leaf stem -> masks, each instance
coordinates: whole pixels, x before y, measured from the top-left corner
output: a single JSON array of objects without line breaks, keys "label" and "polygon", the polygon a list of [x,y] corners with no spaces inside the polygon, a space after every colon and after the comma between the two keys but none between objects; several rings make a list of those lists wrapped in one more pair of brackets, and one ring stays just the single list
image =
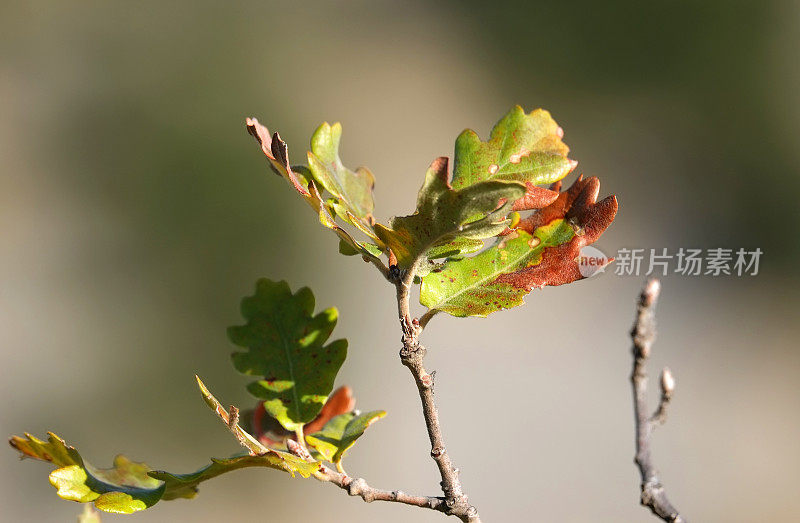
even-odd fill
[{"label": "leaf stem", "polygon": [[387,281],[391,281],[389,268],[385,265],[381,259],[377,257],[369,255],[362,255],[362,258],[365,262],[373,264]]},{"label": "leaf stem", "polygon": [[419,322],[420,328],[424,329],[430,321],[439,311],[438,309],[429,309],[419,318]]},{"label": "leaf stem", "polygon": [[211,393],[199,377],[195,375],[197,384],[206,403],[217,415],[220,419],[228,428],[244,448],[248,450],[250,454],[255,456],[267,453],[270,449],[267,448],[245,431],[238,425],[239,417],[239,409],[232,405],[227,412],[220,402]]},{"label": "leaf stem", "polygon": [[298,444],[304,449],[306,449],[305,439],[304,434],[304,427],[301,425],[295,429],[295,436]]},{"label": "leaf stem", "polygon": [[[451,513],[446,499],[442,497],[433,497],[407,494],[399,490],[389,491],[374,488],[368,485],[364,479],[350,477],[344,470],[340,462],[335,464],[338,471],[334,471],[326,465],[321,463],[319,470],[313,473],[314,477],[320,481],[331,483],[346,491],[349,495],[361,497],[364,502],[380,501],[395,502],[423,508],[427,508],[449,514]],[[308,462],[315,462],[308,451],[292,439],[286,441],[289,452]]]}]

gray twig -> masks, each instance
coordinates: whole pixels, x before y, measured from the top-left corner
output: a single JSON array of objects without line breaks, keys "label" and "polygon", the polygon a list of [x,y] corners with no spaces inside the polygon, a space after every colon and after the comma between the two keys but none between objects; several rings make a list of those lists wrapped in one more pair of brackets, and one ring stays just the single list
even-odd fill
[{"label": "gray twig", "polygon": [[[363,478],[352,478],[345,473],[334,470],[321,463],[319,470],[313,475],[318,480],[331,483],[346,491],[350,496],[357,496],[367,503],[374,501],[383,501],[400,503],[434,510],[448,514],[449,508],[444,497],[435,497],[416,495],[411,495],[399,490],[389,491],[371,487]],[[308,462],[315,461],[307,449],[290,438],[286,441],[289,452]]]},{"label": "gray twig", "polygon": [[426,426],[431,444],[431,456],[437,464],[441,478],[441,485],[444,496],[444,513],[455,516],[465,522],[477,523],[481,521],[476,508],[468,503],[468,498],[463,492],[457,469],[453,464],[446,449],[434,399],[434,382],[433,375],[425,370],[423,362],[427,350],[418,342],[418,337],[424,327],[419,320],[410,318],[409,292],[418,264],[417,261],[395,281],[397,292],[398,313],[403,333],[403,346],[400,352],[401,361],[412,373],[421,399]]},{"label": "gray twig", "polygon": [[[334,484],[352,496],[360,497],[364,502],[380,501],[395,502],[433,510],[457,517],[467,523],[481,523],[477,510],[469,504],[458,477],[458,470],[453,465],[445,448],[437,411],[433,397],[433,381],[435,372],[429,373],[424,369],[423,360],[426,350],[418,342],[418,337],[424,327],[419,320],[410,318],[409,293],[418,263],[403,271],[398,269],[394,262],[385,270],[376,264],[383,274],[396,286],[398,310],[403,334],[403,348],[400,353],[402,363],[412,371],[421,399],[425,421],[432,447],[431,455],[437,464],[442,478],[441,485],[444,496],[438,497],[408,494],[400,490],[389,491],[370,487],[363,478],[353,478],[341,471],[336,471],[323,464],[314,475],[316,479]],[[302,443],[303,433],[297,433],[298,441],[287,439],[287,449],[293,454],[309,462],[315,461]],[[229,414],[217,408],[219,415],[227,422],[238,418],[232,407]],[[426,323],[434,314],[425,316]]]},{"label": "gray twig", "polygon": [[648,507],[655,515],[664,521],[675,523],[687,523],[687,521],[671,503],[668,499],[651,456],[651,437],[655,428],[666,421],[667,409],[675,388],[675,381],[669,369],[665,368],[661,375],[661,396],[658,408],[652,415],[647,415],[647,377],[646,366],[656,334],[654,309],[659,295],[661,286],[658,279],[649,279],[639,297],[636,319],[631,334],[632,340],[633,370],[631,376],[636,434],[636,451],[635,460],[641,475],[641,504]]},{"label": "gray twig", "polygon": [[418,507],[430,509],[445,513],[449,513],[445,498],[408,494],[400,490],[391,491],[379,489],[369,486],[363,478],[353,478],[347,475],[333,470],[324,465],[321,474],[323,480],[331,482],[346,491],[349,495],[361,497],[363,501],[369,503],[375,501],[383,501],[400,503]]}]

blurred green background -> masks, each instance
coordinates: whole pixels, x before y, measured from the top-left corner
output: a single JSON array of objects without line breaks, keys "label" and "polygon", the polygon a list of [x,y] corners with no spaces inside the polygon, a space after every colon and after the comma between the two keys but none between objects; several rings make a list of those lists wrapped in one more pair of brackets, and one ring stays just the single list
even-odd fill
[{"label": "blurred green background", "polygon": [[[391,288],[361,261],[336,255],[336,241],[272,173],[242,123],[254,115],[288,141],[294,160],[301,162],[311,131],[324,119],[344,123],[343,157],[347,166],[368,165],[376,175],[377,219],[410,212],[425,169],[434,156],[451,155],[454,137],[467,126],[484,135],[512,104],[549,109],[563,128],[580,172],[601,176],[603,194],[617,193],[621,206],[617,221],[597,246],[611,254],[621,247],[759,247],[765,252],[757,278],[666,276],[652,371],[668,363],[679,381],[670,421],[656,436],[654,454],[675,503],[694,521],[792,521],[800,511],[793,480],[800,461],[800,380],[797,255],[800,106],[800,5],[796,2],[288,2],[4,2],[0,9],[0,375],[2,434],[54,430],[102,467],[118,452],[165,469],[186,473],[238,447],[200,400],[192,378],[198,372],[224,403],[252,403],[229,362],[225,327],[239,321],[238,303],[260,275],[314,288],[319,307],[340,307],[339,334],[352,342],[339,382],[353,385],[361,408],[389,410],[350,454],[348,470],[377,486],[433,494],[438,483],[411,378],[396,359],[399,345]],[[437,317],[424,334],[449,447],[471,499],[487,521],[650,521],[638,504],[629,385],[629,329],[640,278],[607,274],[576,285],[534,292],[523,307],[479,321]],[[366,505],[318,482],[291,480],[276,472],[248,470],[204,484],[197,500],[165,503],[131,518],[151,522],[240,520],[443,521],[441,515],[388,504]],[[57,499],[43,464],[19,463],[11,448],[1,454],[0,519],[10,521],[72,521],[81,507]]]}]

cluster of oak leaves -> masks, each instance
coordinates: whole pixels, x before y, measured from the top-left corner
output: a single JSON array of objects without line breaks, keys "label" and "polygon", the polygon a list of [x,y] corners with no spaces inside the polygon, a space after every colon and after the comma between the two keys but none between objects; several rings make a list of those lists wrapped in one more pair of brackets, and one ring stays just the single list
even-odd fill
[{"label": "cluster of oak leaves", "polygon": [[[254,119],[247,119],[247,131],[256,138],[273,171],[285,179],[316,213],[321,224],[338,234],[341,254],[359,255],[381,267],[386,256],[392,275],[412,271],[420,288],[420,302],[430,310],[458,316],[480,316],[522,304],[524,296],[536,287],[569,283],[582,278],[577,261],[581,247],[595,242],[613,220],[618,206],[613,195],[598,202],[598,178],[578,178],[563,192],[560,183],[578,164],[568,158],[562,131],[547,111],[539,109],[527,114],[517,105],[496,124],[487,142],[467,129],[456,140],[452,174],[446,156],[435,159],[428,169],[412,215],[392,218],[386,226],[374,221],[373,176],[367,168],[346,169],[338,155],[342,126],[323,123],[312,136],[307,166],[291,166],[286,143]],[[243,350],[232,355],[237,371],[259,378],[247,387],[259,401],[256,410],[240,414],[234,409],[226,410],[197,378],[203,397],[247,451],[228,459],[218,459],[193,474],[170,474],[117,455],[111,468],[98,469],[85,462],[78,451],[51,433],[45,442],[32,436],[12,437],[10,443],[23,455],[55,464],[49,480],[63,499],[94,503],[99,510],[127,514],[148,508],[161,500],[195,497],[199,483],[226,472],[247,467],[269,467],[306,477],[317,474],[325,460],[343,471],[342,458],[371,423],[384,416],[385,411],[357,412],[355,402],[347,386],[332,393],[335,377],[347,354],[347,341],[342,339],[327,343],[338,318],[334,307],[314,315],[314,296],[307,287],[292,293],[287,283],[262,279],[257,282],[255,294],[241,301],[245,325],[229,328],[229,338]],[[311,461],[287,452],[287,441],[302,439],[312,455]]]}]

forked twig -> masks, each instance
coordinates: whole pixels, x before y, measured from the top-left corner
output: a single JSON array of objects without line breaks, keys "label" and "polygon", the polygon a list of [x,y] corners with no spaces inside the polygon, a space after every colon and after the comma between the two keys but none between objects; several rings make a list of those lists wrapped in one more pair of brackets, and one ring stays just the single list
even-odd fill
[{"label": "forked twig", "polygon": [[650,355],[656,332],[654,311],[661,287],[659,280],[650,278],[645,285],[640,295],[637,307],[637,315],[631,334],[633,342],[633,370],[631,376],[633,392],[636,435],[636,451],[635,460],[641,475],[641,504],[648,507],[658,517],[664,521],[675,523],[687,523],[687,521],[671,503],[661,482],[651,456],[651,437],[655,428],[666,421],[667,409],[675,388],[675,381],[669,369],[664,367],[661,376],[661,396],[659,405],[652,415],[647,415],[647,381],[646,362]]}]

